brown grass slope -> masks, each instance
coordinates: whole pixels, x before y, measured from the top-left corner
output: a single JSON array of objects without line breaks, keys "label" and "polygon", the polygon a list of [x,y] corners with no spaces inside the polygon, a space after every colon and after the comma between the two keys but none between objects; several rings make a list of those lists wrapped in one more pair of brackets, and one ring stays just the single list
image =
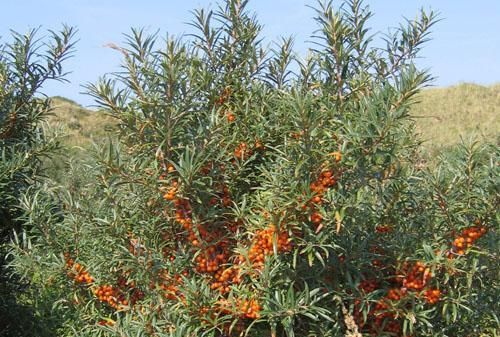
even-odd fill
[{"label": "brown grass slope", "polygon": [[500,141],[500,83],[489,86],[483,86],[475,84],[464,83],[459,85],[443,88],[425,89],[418,98],[420,102],[413,107],[411,114],[415,119],[417,127],[425,146],[430,149],[436,149],[460,143],[462,137],[466,141],[472,138],[482,141],[496,142]]},{"label": "brown grass slope", "polygon": [[75,147],[88,148],[95,142],[98,143],[106,138],[110,134],[116,124],[115,120],[111,117],[107,115],[102,111],[94,111],[85,108],[73,101],[62,97],[57,96],[51,98],[52,102],[52,112],[48,120],[49,126],[56,129],[61,129],[64,135],[63,145],[71,149],[75,149]]}]

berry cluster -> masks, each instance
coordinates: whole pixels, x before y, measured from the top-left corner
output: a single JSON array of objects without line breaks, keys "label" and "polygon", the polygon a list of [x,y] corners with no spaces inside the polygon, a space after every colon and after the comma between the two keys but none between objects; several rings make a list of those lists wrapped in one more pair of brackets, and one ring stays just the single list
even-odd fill
[{"label": "berry cluster", "polygon": [[379,233],[388,233],[393,231],[393,227],[389,225],[379,225],[375,227],[376,232]]},{"label": "berry cluster", "polygon": [[[400,322],[396,317],[395,313],[391,311],[391,303],[394,301],[399,301],[406,293],[406,289],[393,288],[388,290],[387,294],[376,303],[368,312],[366,318],[363,316],[361,308],[361,300],[356,298],[355,303],[354,320],[359,328],[373,334],[384,331],[385,332],[392,333],[398,336],[401,330],[401,326]],[[367,294],[380,289],[380,283],[373,279],[364,280],[359,284],[358,288]]]},{"label": "berry cluster", "polygon": [[317,180],[311,183],[310,186],[311,191],[317,196],[321,197],[325,192],[327,189],[334,186],[336,182],[332,170],[326,170],[322,172],[321,172]]},{"label": "berry cluster", "polygon": [[239,144],[234,151],[234,155],[236,159],[243,160],[248,159],[253,153],[252,149],[244,142],[243,142]]},{"label": "berry cluster", "polygon": [[253,299],[248,299],[250,300],[238,300],[237,303],[239,309],[240,315],[241,315],[246,318],[251,319],[258,319],[260,316],[261,307],[257,300]]},{"label": "berry cluster", "polygon": [[[254,269],[262,268],[266,257],[272,255],[276,249],[277,253],[289,252],[292,248],[292,243],[287,230],[279,230],[272,224],[265,228],[257,231],[249,243],[247,256],[232,254],[236,242],[226,235],[234,233],[242,222],[226,221],[224,229],[229,231],[225,233],[219,227],[211,228],[210,224],[193,224],[192,211],[189,199],[178,197],[179,184],[175,183],[168,189],[164,199],[173,202],[175,213],[175,219],[187,233],[187,238],[194,250],[195,258],[193,269],[197,273],[210,275],[211,289],[219,291],[222,296],[229,293],[232,286],[242,283],[241,265],[248,261]],[[336,181],[331,170],[323,170],[317,180],[312,183],[310,187],[314,195],[305,207],[312,210],[311,218],[313,223],[320,226],[323,219],[317,210],[317,206],[323,202],[322,198],[327,189],[335,185]],[[255,319],[259,317],[260,305],[256,299],[249,299],[245,300],[237,299],[237,311],[242,318]],[[173,278],[165,276],[161,287],[165,290],[167,298],[173,300],[182,300],[182,295],[179,290],[179,285],[182,281],[180,277]],[[209,199],[208,205],[215,206],[229,207],[232,203],[229,189],[225,184],[220,182],[217,188],[222,192]],[[240,143],[234,152],[235,159],[245,159],[253,154],[253,149],[250,149],[246,143]],[[202,174],[207,175],[214,169],[213,164],[208,164],[202,168]],[[258,139],[255,144],[255,150],[263,150],[264,146]],[[335,157],[337,161],[341,158],[339,154]],[[224,312],[225,309],[220,308],[219,312]]]},{"label": "berry cluster", "polygon": [[429,267],[425,267],[424,263],[418,261],[412,266],[407,263],[403,265],[402,272],[405,276],[402,280],[401,285],[409,290],[420,291],[428,284],[432,277],[432,274]]},{"label": "berry cluster", "polygon": [[166,193],[163,196],[164,199],[170,201],[174,200],[178,191],[178,182],[174,180],[174,181],[171,182],[171,186],[166,189]]},{"label": "berry cluster", "polygon": [[423,296],[428,303],[431,304],[435,304],[439,301],[441,296],[441,292],[440,290],[436,288],[437,289],[428,289],[424,291]]},{"label": "berry cluster", "polygon": [[327,189],[332,187],[335,185],[336,181],[332,170],[326,170],[321,172],[317,180],[312,182],[310,185],[310,189],[313,195],[307,204],[303,205],[303,209],[307,211],[308,207],[311,211],[310,220],[314,225],[318,233],[323,227],[323,217],[319,211],[317,207],[321,205],[323,201],[323,196]]},{"label": "berry cluster", "polygon": [[379,283],[374,279],[367,279],[361,281],[358,287],[361,290],[365,293],[368,294],[378,289],[379,287]]},{"label": "berry cluster", "polygon": [[234,300],[236,301],[231,301],[227,299],[223,298],[223,299],[218,300],[215,307],[215,311],[225,315],[229,314],[238,316],[242,318],[251,319],[256,319],[260,318],[261,306],[257,300],[253,298],[239,299]]},{"label": "berry cluster", "polygon": [[220,293],[224,294],[230,292],[230,285],[237,284],[241,283],[241,273],[239,267],[235,265],[228,267],[224,269],[218,269],[214,276],[214,281],[211,286],[212,289],[218,289]]},{"label": "berry cluster", "polygon": [[[97,285],[93,286],[93,293],[100,302],[106,303],[115,310],[122,310],[128,306],[133,305],[144,297],[143,293],[140,289],[136,288],[134,282],[127,283],[126,279],[123,277],[119,277],[116,286],[108,284],[104,285]],[[70,278],[74,279],[76,283],[93,285],[95,281],[93,277],[89,273],[81,264],[74,262],[69,253],[64,254],[66,262],[65,267],[70,270],[67,273]]]},{"label": "berry cluster", "polygon": [[196,234],[193,229],[192,217],[191,216],[192,212],[191,209],[191,205],[187,199],[178,198],[174,200],[175,212],[175,218],[178,223],[188,232],[188,239],[193,246],[199,246],[200,243]]},{"label": "berry cluster", "polygon": [[[374,334],[378,332],[388,332],[400,336],[401,328],[401,323],[394,312],[391,311],[392,303],[394,301],[398,301],[406,294],[406,290],[394,288],[388,291],[387,295],[378,301],[369,311],[365,319],[361,310],[361,299],[355,299],[355,306],[354,319],[359,328],[364,330],[369,333]],[[377,284],[372,281],[359,286],[367,293],[379,289]]]},{"label": "berry cluster", "polygon": [[[210,275],[211,289],[219,291],[221,295],[229,294],[231,286],[242,283],[241,266],[247,259],[242,255],[235,255],[231,253],[236,243],[227,236],[228,233],[234,233],[242,222],[226,221],[224,228],[229,231],[225,233],[216,228],[207,229],[207,225],[193,224],[191,205],[188,199],[176,197],[164,199],[173,201],[175,212],[175,219],[187,233],[187,237],[193,248],[196,255],[193,270],[198,273]],[[270,226],[256,232],[250,243],[248,252],[248,261],[256,268],[262,267],[266,256],[273,254],[273,244],[276,243],[277,252],[285,252],[290,251],[292,246],[287,231],[278,231],[275,225]],[[161,277],[163,281],[160,286],[166,293],[166,298],[172,300],[184,300],[178,286],[183,282],[180,276],[170,277],[166,271]],[[238,299],[236,305],[237,309],[235,313],[243,318],[252,319],[259,318],[261,307],[256,299],[242,300]],[[228,187],[221,183],[220,188],[221,192],[219,196],[209,199],[210,206],[220,204],[226,207],[232,203]],[[225,309],[221,308],[215,310],[223,313]]]},{"label": "berry cluster", "polygon": [[107,304],[114,309],[119,310],[128,305],[128,300],[126,300],[124,296],[120,292],[118,288],[108,284],[102,285],[97,287],[94,291],[94,293],[98,300],[102,302]]},{"label": "berry cluster", "polygon": [[[165,299],[174,300],[179,300],[183,301],[184,297],[180,291],[179,286],[183,281],[181,275],[175,274],[171,276],[167,270],[162,270],[159,274],[159,280],[160,278],[159,286],[164,292]],[[184,276],[188,276],[188,272],[186,270],[181,274]],[[154,280],[149,287],[155,289]]]},{"label": "berry cluster", "polygon": [[94,290],[95,295],[99,301],[108,304],[112,308],[116,310],[122,310],[126,309],[129,305],[132,306],[138,301],[144,299],[144,293],[140,289],[136,288],[134,282],[127,283],[126,279],[123,277],[118,277],[117,285],[113,285],[107,284],[98,286]]},{"label": "berry cluster", "polygon": [[484,235],[487,231],[486,227],[480,226],[472,226],[474,227],[465,228],[459,236],[454,239],[451,250],[449,252],[447,257],[452,258],[457,255],[464,255],[469,248],[474,244],[474,242]]},{"label": "berry cluster", "polygon": [[257,231],[253,240],[249,253],[248,257],[254,266],[259,267],[263,265],[265,257],[273,254],[273,246],[274,238],[276,235],[276,244],[277,252],[286,252],[290,251],[292,247],[290,239],[286,231],[282,231],[278,233],[278,231],[275,225],[271,224],[270,226],[264,229]]},{"label": "berry cluster", "polygon": [[228,249],[228,244],[226,240],[223,240],[218,243],[211,245],[203,249],[201,249],[199,255],[195,258],[196,264],[196,271],[200,273],[212,273],[214,274],[220,270],[224,264],[228,263],[228,258],[229,254]]},{"label": "berry cluster", "polygon": [[[226,87],[214,103],[215,103],[215,107],[223,106],[230,98],[231,96],[231,91],[230,87]],[[220,114],[225,114],[226,117],[228,122],[233,122],[237,119],[233,112],[229,109],[226,110],[222,110]]]},{"label": "berry cluster", "polygon": [[66,273],[70,278],[74,279],[75,282],[81,284],[92,284],[94,281],[94,279],[89,273],[82,265],[78,263],[74,263],[74,260],[70,256],[68,252],[64,254],[66,260],[65,267],[70,270]]},{"label": "berry cluster", "polygon": [[[383,331],[397,336],[401,336],[401,320],[393,309],[395,303],[400,301],[407,297],[411,292],[418,296],[422,296],[427,303],[433,305],[439,302],[441,295],[441,290],[427,287],[433,278],[430,268],[425,266],[423,262],[418,261],[413,264],[407,263],[403,264],[400,271],[391,276],[386,278],[390,283],[392,287],[388,289],[386,295],[379,300],[370,310],[365,319],[361,310],[361,299],[355,300],[355,307],[354,318],[359,327],[370,333],[374,333]],[[375,291],[384,289],[383,285],[384,281],[379,281],[373,278],[368,278],[360,282],[358,287],[363,293],[368,294]],[[374,267],[379,268],[383,267],[382,261],[378,260],[376,264],[372,263]]]}]

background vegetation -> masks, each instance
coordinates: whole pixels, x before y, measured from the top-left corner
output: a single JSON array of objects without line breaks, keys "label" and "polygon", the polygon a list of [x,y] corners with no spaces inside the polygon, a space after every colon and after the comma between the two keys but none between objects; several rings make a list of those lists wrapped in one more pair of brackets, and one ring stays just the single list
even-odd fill
[{"label": "background vegetation", "polygon": [[[462,140],[477,139],[483,141],[499,142],[500,124],[500,84],[485,86],[469,83],[464,83],[444,88],[426,88],[418,95],[418,101],[411,109],[411,116],[416,120],[416,126],[421,138],[423,147],[433,154],[445,148],[459,144]],[[115,120],[108,116],[105,111],[98,111],[87,109],[70,100],[60,97],[53,97],[52,102],[53,111],[48,120],[52,128],[64,128],[66,136],[62,141],[65,147],[70,148],[77,146],[90,149],[93,142],[99,143],[114,134],[107,132],[117,125]]]}]

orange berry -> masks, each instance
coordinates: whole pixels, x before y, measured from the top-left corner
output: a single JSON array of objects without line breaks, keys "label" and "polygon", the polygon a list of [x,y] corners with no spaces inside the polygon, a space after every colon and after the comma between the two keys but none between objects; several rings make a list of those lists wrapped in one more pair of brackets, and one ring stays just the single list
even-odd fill
[{"label": "orange berry", "polygon": [[336,162],[340,162],[342,158],[342,155],[340,151],[334,151],[336,152],[332,152],[331,154],[334,158]]}]

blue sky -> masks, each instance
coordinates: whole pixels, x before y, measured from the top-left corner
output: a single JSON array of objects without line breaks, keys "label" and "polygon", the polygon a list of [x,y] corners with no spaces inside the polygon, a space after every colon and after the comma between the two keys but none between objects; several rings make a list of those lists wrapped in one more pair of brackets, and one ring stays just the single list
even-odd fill
[{"label": "blue sky", "polygon": [[[45,86],[44,93],[65,96],[85,105],[92,105],[92,99],[82,94],[81,84],[95,81],[103,74],[118,70],[120,62],[120,53],[103,46],[109,43],[120,44],[123,40],[123,33],[129,32],[130,27],[144,27],[153,32],[159,29],[162,34],[169,33],[176,36],[193,31],[186,23],[192,19],[190,9],[214,6],[217,1],[187,0],[25,0],[4,0],[0,15],[0,30],[1,42],[9,41],[9,29],[21,32],[41,26],[42,30],[59,28],[63,22],[77,27],[79,40],[75,56],[65,64],[65,69],[72,72],[67,78],[71,83],[50,83]],[[434,86],[446,86],[462,82],[474,82],[480,84],[500,83],[500,0],[404,0],[364,0],[375,14],[369,24],[373,32],[386,32],[387,28],[398,26],[404,16],[412,19],[421,7],[438,11],[442,20],[434,28],[431,40],[421,52],[420,66],[430,68],[436,79]],[[312,10],[305,5],[315,5],[316,0],[251,0],[249,7],[256,12],[260,22],[264,25],[263,34],[267,43],[280,36],[294,35],[296,42],[296,50],[303,55],[309,45],[305,42],[316,28]]]}]

